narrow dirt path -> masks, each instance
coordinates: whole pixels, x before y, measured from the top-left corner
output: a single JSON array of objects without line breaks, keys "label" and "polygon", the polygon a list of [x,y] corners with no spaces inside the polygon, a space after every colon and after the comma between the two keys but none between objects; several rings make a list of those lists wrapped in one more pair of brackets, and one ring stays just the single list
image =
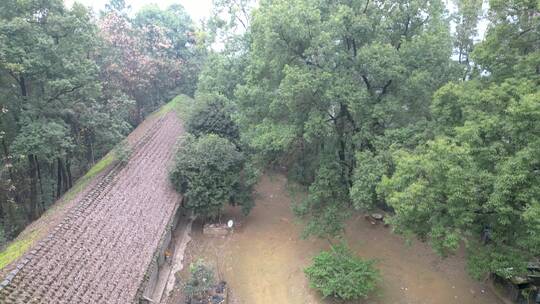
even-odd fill
[{"label": "narrow dirt path", "polygon": [[174,144],[183,131],[181,123],[173,111],[146,123],[136,130],[130,140],[134,146],[132,155],[127,165],[123,167],[116,167],[94,184],[92,189],[77,201],[59,225],[27,255],[12,273],[6,278],[9,284],[0,290],[0,302],[8,304],[15,303],[126,303],[132,302],[164,229],[172,214],[179,197],[168,181],[167,166],[172,157]]},{"label": "narrow dirt path", "polygon": [[[296,304],[326,304],[335,302],[321,299],[320,295],[310,289],[304,275],[303,270],[310,262],[312,257],[329,244],[325,241],[300,239],[301,225],[294,217],[291,211],[291,201],[286,188],[286,179],[281,175],[265,175],[256,188],[257,193],[256,206],[250,215],[244,219],[235,209],[227,215],[243,222],[242,227],[232,235],[223,238],[202,236],[200,223],[193,226],[192,240],[187,254],[188,262],[203,258],[206,262],[214,265],[220,277],[228,282],[232,292],[231,304],[273,304],[277,303]],[[373,226],[361,217],[348,223],[346,237],[353,250],[363,257],[379,259],[377,266],[382,272],[383,280],[376,293],[370,299],[356,303],[385,304],[499,304],[497,298],[482,284],[471,279],[464,269],[463,257],[459,256],[441,260],[425,243],[415,242],[408,246],[402,238],[391,233],[389,229],[382,226]],[[188,274],[185,270],[182,275],[185,279]],[[181,297],[178,291],[176,301]]]}]

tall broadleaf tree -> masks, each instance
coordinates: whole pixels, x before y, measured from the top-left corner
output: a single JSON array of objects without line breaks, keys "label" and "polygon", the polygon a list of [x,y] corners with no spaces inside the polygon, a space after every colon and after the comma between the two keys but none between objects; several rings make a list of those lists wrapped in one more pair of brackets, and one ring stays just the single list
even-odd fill
[{"label": "tall broadleaf tree", "polygon": [[[317,204],[312,200],[320,196],[313,196],[302,209],[305,217],[314,221],[337,218],[342,219],[344,215],[327,216],[319,210],[346,210],[351,207],[348,190],[356,183],[355,168],[370,160],[355,154],[362,153],[384,160],[380,155],[394,143],[399,143],[406,131],[422,124],[430,117],[429,106],[432,93],[450,79],[458,70],[451,60],[451,38],[443,4],[439,1],[321,1],[297,0],[292,1],[261,1],[259,9],[255,11],[250,30],[251,47],[245,85],[240,85],[236,91],[240,110],[239,121],[244,138],[254,149],[272,159],[283,159],[290,164],[290,173],[307,185],[317,185],[317,191],[345,193],[333,198],[320,197]],[[332,167],[338,173],[333,182],[323,181],[334,175],[321,176]],[[369,186],[374,200],[369,205],[377,201],[374,184]],[[379,177],[372,180],[375,184],[382,175],[379,171]],[[387,133],[398,134],[386,138]],[[337,208],[332,206],[349,206]]]},{"label": "tall broadleaf tree", "polygon": [[[204,52],[199,50],[191,21],[181,6],[173,6],[163,11],[150,7],[141,11],[133,20],[123,0],[112,0],[98,20],[88,8],[76,3],[70,8],[65,7],[62,0],[31,1],[8,1],[0,3],[0,130],[1,156],[0,237],[12,238],[29,222],[39,217],[52,202],[66,192],[82,174],[117,143],[150,112],[179,92],[193,93],[194,85],[181,76],[187,73],[197,78],[199,65],[204,59]],[[196,68],[188,71],[183,67],[192,65]]]},{"label": "tall broadleaf tree", "polygon": [[[118,111],[112,111],[110,103],[101,98],[101,86],[98,67],[93,58],[98,47],[97,30],[90,12],[83,6],[76,4],[70,9],[65,8],[62,1],[5,1],[0,4],[0,77],[5,85],[0,87],[2,114],[2,162],[7,168],[9,195],[2,203],[4,226],[8,228],[7,234],[11,237],[21,228],[21,223],[37,218],[51,202],[72,186],[74,178],[87,167],[92,156],[89,150],[105,150],[128,130]],[[17,219],[10,210],[14,210],[23,220]],[[108,136],[94,136],[90,134]]]},{"label": "tall broadleaf tree", "polygon": [[[437,139],[412,151],[402,151],[396,161],[396,172],[383,182],[381,189],[396,212],[393,220],[399,230],[408,231],[430,238],[437,249],[447,248],[451,253],[464,240],[470,250],[469,267],[473,275],[480,277],[486,273],[493,272],[505,277],[524,273],[527,262],[540,255],[538,237],[540,230],[538,223],[540,205],[538,198],[540,187],[538,154],[540,141],[538,126],[540,115],[540,9],[537,1],[490,1],[489,24],[485,40],[474,47],[470,57],[481,73],[469,81],[450,83],[438,90],[431,105]],[[414,220],[427,216],[430,220],[422,221]]]}]

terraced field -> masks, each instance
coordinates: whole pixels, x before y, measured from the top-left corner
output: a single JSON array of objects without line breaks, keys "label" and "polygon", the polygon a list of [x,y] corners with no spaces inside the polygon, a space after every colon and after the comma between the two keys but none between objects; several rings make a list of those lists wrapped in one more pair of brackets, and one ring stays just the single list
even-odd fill
[{"label": "terraced field", "polygon": [[10,304],[15,303],[131,303],[135,301],[138,289],[162,235],[179,201],[179,197],[168,182],[167,165],[172,158],[175,142],[183,131],[181,123],[173,111],[144,122],[129,138],[134,150],[127,165],[114,167],[90,187],[73,205],[58,225],[26,255],[0,283],[0,303]]}]

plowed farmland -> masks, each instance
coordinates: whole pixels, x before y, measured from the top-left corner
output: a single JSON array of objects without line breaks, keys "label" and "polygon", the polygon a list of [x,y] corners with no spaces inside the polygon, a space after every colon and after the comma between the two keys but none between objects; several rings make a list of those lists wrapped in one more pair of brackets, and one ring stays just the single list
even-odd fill
[{"label": "plowed farmland", "polygon": [[181,123],[173,111],[144,122],[129,138],[133,151],[127,164],[123,166],[117,165],[103,175],[79,196],[61,221],[51,231],[46,238],[37,243],[28,254],[23,257],[1,284],[0,303],[130,303],[134,301],[139,287],[165,228],[173,214],[180,199],[168,181],[167,166],[172,157],[175,143],[183,131]]}]

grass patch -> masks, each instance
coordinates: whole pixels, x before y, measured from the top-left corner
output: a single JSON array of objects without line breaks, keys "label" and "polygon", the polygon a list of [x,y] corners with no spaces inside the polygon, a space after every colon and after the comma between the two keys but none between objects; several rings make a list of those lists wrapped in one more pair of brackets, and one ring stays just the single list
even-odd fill
[{"label": "grass patch", "polygon": [[164,105],[159,109],[150,115],[150,117],[157,115],[160,116],[167,114],[169,112],[174,110],[181,118],[185,118],[189,111],[193,102],[192,98],[186,95],[178,95],[169,102]]},{"label": "grass patch", "polygon": [[36,236],[36,232],[32,232],[29,236],[23,239],[17,240],[9,244],[0,254],[0,269],[2,269],[20,257],[29,249],[33,242]]}]

